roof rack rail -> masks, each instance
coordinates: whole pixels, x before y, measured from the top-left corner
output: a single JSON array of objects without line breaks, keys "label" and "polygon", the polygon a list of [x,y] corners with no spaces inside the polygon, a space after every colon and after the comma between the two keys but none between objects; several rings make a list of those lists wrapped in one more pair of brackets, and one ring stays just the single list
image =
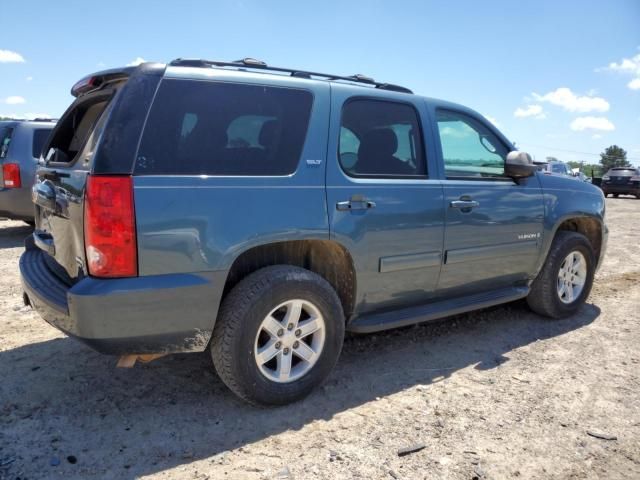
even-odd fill
[{"label": "roof rack rail", "polygon": [[310,79],[314,77],[320,77],[329,80],[340,80],[371,85],[376,88],[380,89],[413,94],[411,90],[403,86],[387,83],[376,82],[373,78],[358,74],[347,76],[336,75],[288,68],[270,66],[260,60],[252,58],[246,58],[230,62],[222,61],[214,61],[201,59],[177,58],[168,64],[172,66],[199,67],[225,67],[248,68],[253,69],[287,73],[293,77]]}]

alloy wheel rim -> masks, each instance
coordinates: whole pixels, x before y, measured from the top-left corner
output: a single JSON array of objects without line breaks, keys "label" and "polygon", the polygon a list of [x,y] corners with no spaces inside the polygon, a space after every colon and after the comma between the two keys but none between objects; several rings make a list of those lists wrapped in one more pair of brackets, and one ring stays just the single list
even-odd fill
[{"label": "alloy wheel rim", "polygon": [[578,251],[573,251],[566,256],[559,269],[557,281],[557,293],[560,301],[566,304],[571,304],[580,296],[586,283],[587,265],[584,255]]},{"label": "alloy wheel rim", "polygon": [[287,383],[297,380],[309,372],[318,360],[324,346],[326,334],[325,321],[318,308],[309,301],[300,299],[293,299],[282,303],[276,307],[264,318],[259,327],[254,344],[254,357],[259,370],[267,379],[279,383]]}]

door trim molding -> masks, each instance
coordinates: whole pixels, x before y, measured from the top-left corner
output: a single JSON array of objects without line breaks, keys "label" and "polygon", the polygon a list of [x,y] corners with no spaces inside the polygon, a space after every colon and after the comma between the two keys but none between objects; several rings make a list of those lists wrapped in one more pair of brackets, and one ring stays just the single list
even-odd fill
[{"label": "door trim molding", "polygon": [[538,244],[538,240],[526,240],[522,241],[493,245],[451,250],[446,251],[445,264],[453,264],[509,256],[524,254],[530,254],[537,250]]},{"label": "door trim molding", "polygon": [[442,257],[440,252],[423,252],[421,253],[382,257],[379,259],[379,273],[385,273],[412,269],[432,267],[440,267]]}]

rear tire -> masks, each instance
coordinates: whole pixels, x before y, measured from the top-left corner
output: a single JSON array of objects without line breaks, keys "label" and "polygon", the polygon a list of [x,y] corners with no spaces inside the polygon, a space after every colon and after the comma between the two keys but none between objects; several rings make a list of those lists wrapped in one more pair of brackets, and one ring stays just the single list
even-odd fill
[{"label": "rear tire", "polygon": [[210,349],[215,369],[222,380],[235,394],[250,403],[268,405],[283,405],[302,399],[326,379],[335,366],[343,344],[345,324],[343,310],[337,294],[326,280],[313,272],[295,266],[280,265],[263,268],[251,274],[238,283],[224,299],[215,325]]},{"label": "rear tire", "polygon": [[556,234],[544,265],[531,286],[531,290],[527,298],[528,305],[536,313],[552,318],[561,318],[569,316],[576,312],[589,295],[593,282],[595,266],[593,250],[587,238],[579,233],[559,230]]}]

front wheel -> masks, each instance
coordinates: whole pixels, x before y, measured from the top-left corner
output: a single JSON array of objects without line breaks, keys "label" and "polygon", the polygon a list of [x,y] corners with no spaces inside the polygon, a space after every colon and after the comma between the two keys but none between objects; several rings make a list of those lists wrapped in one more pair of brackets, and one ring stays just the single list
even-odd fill
[{"label": "front wheel", "polygon": [[553,318],[561,318],[571,315],[584,303],[590,292],[593,281],[595,267],[593,250],[587,238],[580,233],[565,231],[559,231],[555,237],[544,266],[533,283],[527,299],[528,304],[533,311],[542,315]]},{"label": "front wheel", "polygon": [[341,350],[344,336],[344,314],[337,294],[326,280],[313,272],[297,267],[280,265],[263,268],[251,274],[236,285],[223,301],[214,329],[211,350],[214,365],[222,381],[238,396],[252,403],[270,405],[282,405],[296,401],[307,395],[329,375],[336,363]]}]

